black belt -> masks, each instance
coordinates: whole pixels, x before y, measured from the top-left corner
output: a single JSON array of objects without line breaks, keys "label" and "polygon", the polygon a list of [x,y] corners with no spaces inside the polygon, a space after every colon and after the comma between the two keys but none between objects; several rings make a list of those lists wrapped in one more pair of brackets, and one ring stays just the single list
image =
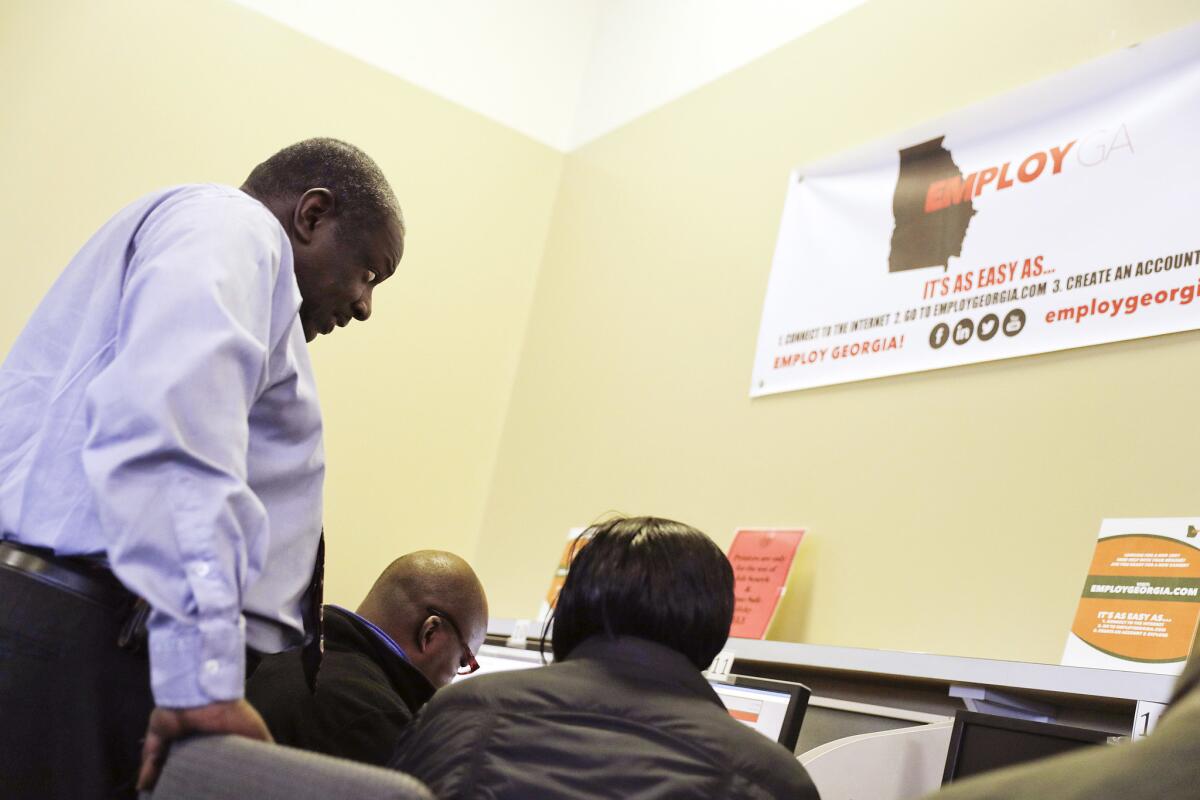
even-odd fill
[{"label": "black belt", "polygon": [[42,548],[34,548],[9,542],[0,542],[0,566],[23,574],[40,583],[75,595],[87,600],[118,610],[127,610],[136,598],[106,568],[83,559],[62,557]]}]

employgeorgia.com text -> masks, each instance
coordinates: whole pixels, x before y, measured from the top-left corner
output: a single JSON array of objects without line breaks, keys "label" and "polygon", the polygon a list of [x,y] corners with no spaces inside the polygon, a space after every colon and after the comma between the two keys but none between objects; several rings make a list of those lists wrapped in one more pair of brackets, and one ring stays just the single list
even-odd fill
[{"label": "employgeorgia.com text", "polygon": [[1200,297],[1200,282],[1179,287],[1108,299],[1092,298],[1090,302],[1048,311],[1044,317],[1047,324],[1073,320],[1077,324],[1089,317],[1115,317],[1123,313],[1127,315],[1133,314],[1141,308],[1172,303],[1187,306]]},{"label": "employgeorgia.com text", "polygon": [[1143,585],[1127,585],[1091,584],[1089,590],[1092,594],[1099,594],[1158,595],[1193,597],[1200,596],[1200,588],[1192,587],[1174,587]]}]

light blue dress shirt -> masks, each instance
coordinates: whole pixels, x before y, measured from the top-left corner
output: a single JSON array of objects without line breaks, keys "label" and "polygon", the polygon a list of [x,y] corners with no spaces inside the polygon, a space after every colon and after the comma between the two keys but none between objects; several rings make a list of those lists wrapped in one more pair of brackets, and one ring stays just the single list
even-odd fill
[{"label": "light blue dress shirt", "polygon": [[298,317],[300,299],[288,236],[264,205],[235,188],[192,184],[154,193],[123,209],[90,239],[51,288],[0,367],[0,536],[67,555],[104,554],[121,583],[150,602],[151,686],[158,706],[187,707],[243,697],[245,645],[270,653],[301,643],[303,636],[301,602],[312,574],[321,525],[324,461],[321,420],[308,352]]}]

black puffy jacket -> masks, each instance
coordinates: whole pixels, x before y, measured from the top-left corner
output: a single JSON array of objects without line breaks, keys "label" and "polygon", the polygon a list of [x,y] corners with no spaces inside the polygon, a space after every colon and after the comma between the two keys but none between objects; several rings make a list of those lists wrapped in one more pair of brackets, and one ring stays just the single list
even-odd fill
[{"label": "black puffy jacket", "polygon": [[620,798],[624,800],[671,798],[787,798],[791,800],[815,800],[819,795],[802,766],[788,750],[732,718],[700,672],[681,653],[642,639],[594,637],[578,645],[567,660],[543,668],[500,673],[463,681],[439,692],[403,732],[393,766],[427,782],[442,800],[457,798]]}]

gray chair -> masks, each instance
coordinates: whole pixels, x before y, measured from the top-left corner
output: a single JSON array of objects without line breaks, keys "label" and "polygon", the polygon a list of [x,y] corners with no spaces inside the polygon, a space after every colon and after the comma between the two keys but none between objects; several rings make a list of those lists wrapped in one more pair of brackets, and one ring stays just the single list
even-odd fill
[{"label": "gray chair", "polygon": [[425,785],[409,775],[347,760],[234,736],[208,736],[191,738],[173,745],[155,790],[142,795],[143,800],[230,800],[234,798],[250,798],[254,800],[326,800],[330,798],[354,798],[358,800],[437,800]]}]

